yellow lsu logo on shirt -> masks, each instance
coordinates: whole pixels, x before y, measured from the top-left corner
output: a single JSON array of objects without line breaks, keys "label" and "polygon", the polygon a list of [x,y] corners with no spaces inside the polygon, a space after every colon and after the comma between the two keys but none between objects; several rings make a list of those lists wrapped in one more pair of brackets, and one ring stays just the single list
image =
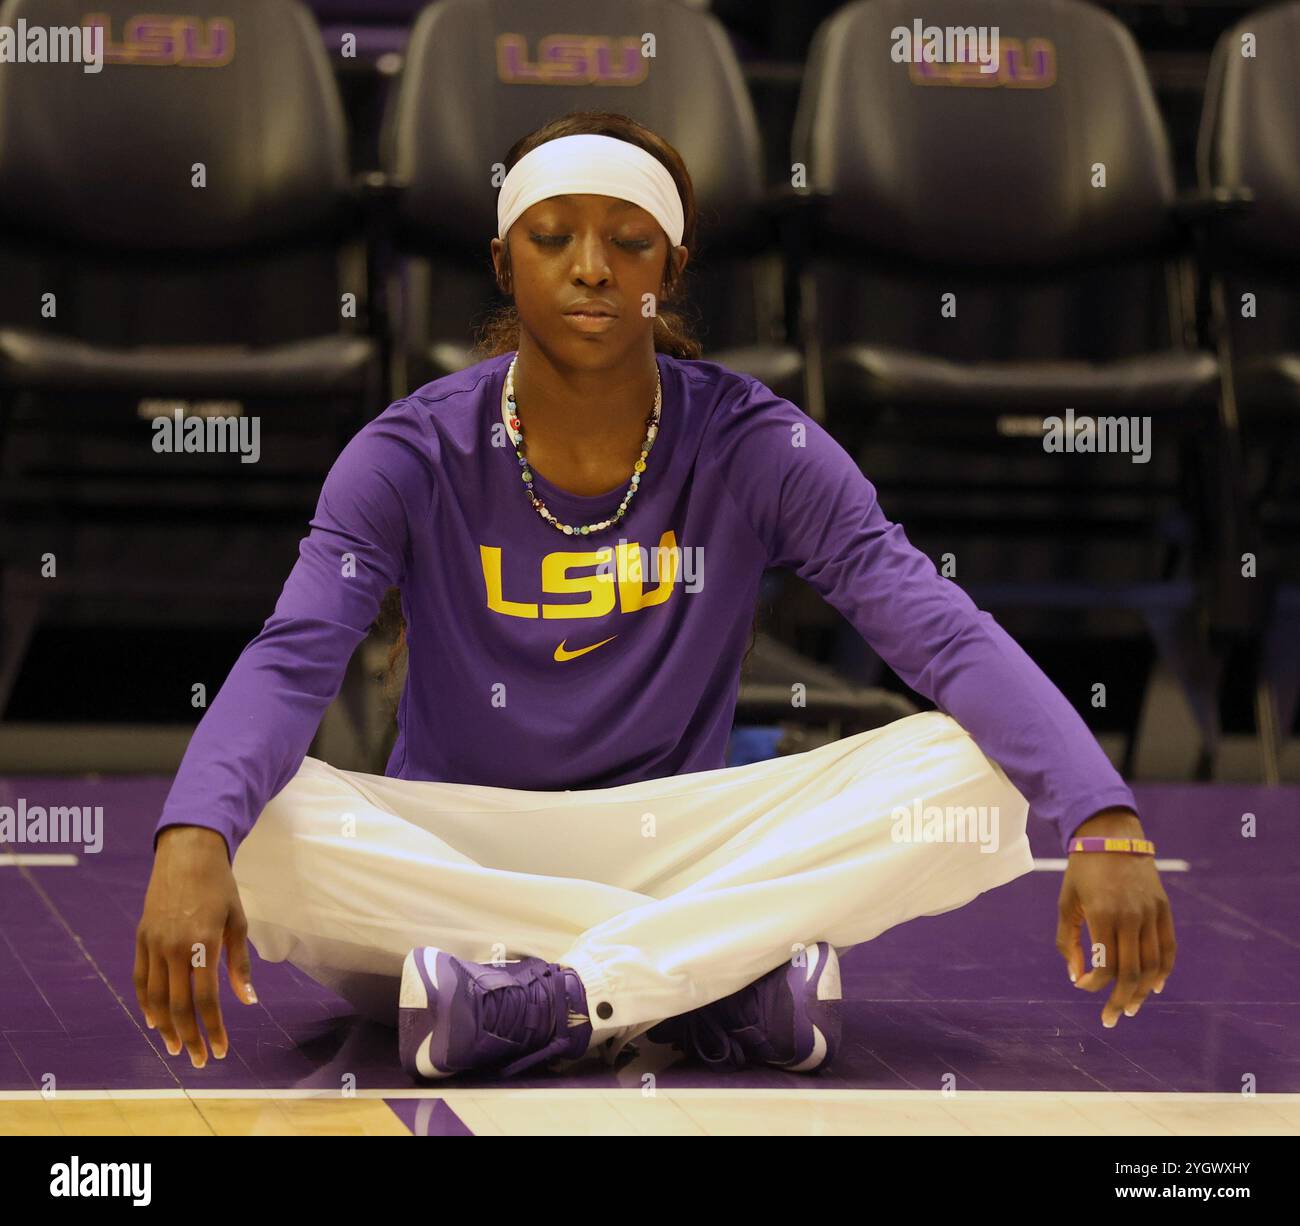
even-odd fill
[{"label": "yellow lsu logo on shirt", "polygon": [[[658,547],[658,583],[647,591],[642,574],[641,548],[638,542],[622,542],[593,551],[554,551],[543,556],[541,564],[541,594],[586,594],[588,598],[584,603],[552,603],[510,600],[503,593],[501,547],[479,545],[489,609],[512,617],[554,619],[599,618],[614,611],[616,604],[624,614],[665,603],[673,593],[680,563],[679,550],[673,530],[662,534]],[[570,574],[570,571],[593,566],[600,568],[593,574]]]}]

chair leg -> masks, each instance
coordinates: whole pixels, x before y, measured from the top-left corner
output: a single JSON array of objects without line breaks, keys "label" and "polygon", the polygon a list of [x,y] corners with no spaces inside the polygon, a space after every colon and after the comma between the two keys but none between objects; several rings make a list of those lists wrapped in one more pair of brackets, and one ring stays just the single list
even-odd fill
[{"label": "chair leg", "polygon": [[1200,625],[1195,610],[1160,610],[1143,610],[1143,616],[1160,658],[1170,670],[1190,708],[1201,737],[1201,750],[1198,776],[1211,777],[1220,737],[1218,698],[1222,661],[1216,658]]},{"label": "chair leg", "polygon": [[12,568],[8,577],[0,574],[0,680],[0,717],[3,716],[40,618],[44,600],[39,590],[14,583]]},{"label": "chair leg", "polygon": [[1263,783],[1275,787],[1280,781],[1280,755],[1282,739],[1278,729],[1276,696],[1268,679],[1261,676],[1255,688],[1255,704],[1256,724],[1261,750]]},{"label": "chair leg", "polygon": [[1280,778],[1280,756],[1295,721],[1297,703],[1300,698],[1300,637],[1294,628],[1300,603],[1294,590],[1282,590],[1275,603],[1262,648],[1256,697],[1257,722],[1264,754],[1266,783],[1277,783]]}]

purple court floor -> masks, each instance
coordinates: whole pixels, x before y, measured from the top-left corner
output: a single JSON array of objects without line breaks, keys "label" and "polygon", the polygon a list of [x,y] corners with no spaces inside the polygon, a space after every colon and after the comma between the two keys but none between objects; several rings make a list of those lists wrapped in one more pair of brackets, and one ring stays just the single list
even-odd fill
[{"label": "purple court floor", "polygon": [[[510,1081],[511,1088],[628,1085],[649,1066],[663,1088],[933,1089],[949,1073],[957,1089],[1039,1091],[1238,1092],[1249,1074],[1259,1094],[1300,1092],[1300,902],[1300,789],[1205,784],[1136,786],[1145,825],[1156,842],[1177,925],[1179,963],[1162,997],[1151,996],[1140,1015],[1107,1032],[1098,1019],[1104,997],[1073,989],[1054,944],[1060,848],[1039,823],[1031,829],[1040,868],[952,913],[912,921],[842,954],[845,1040],[833,1069],[811,1077],[765,1068],[715,1076],[660,1047],[652,1060],[644,1047],[618,1070],[587,1061],[563,1076],[543,1073]],[[232,1042],[228,1057],[195,1071],[184,1054],[172,1059],[138,1014],[132,980],[134,934],[151,864],[151,832],[169,785],[167,777],[10,778],[0,781],[0,805],[104,805],[105,847],[94,855],[77,846],[0,847],[2,853],[73,853],[76,866],[6,862],[0,869],[0,1090],[39,1090],[47,1073],[65,1090],[337,1089],[346,1073],[368,1092],[414,1088],[397,1063],[395,1032],[354,1017],[346,1004],[287,964],[253,963],[259,1006],[240,1006],[223,978],[223,1009]],[[403,1119],[421,1112],[422,1132],[465,1131],[445,1103],[393,1099],[389,1104]],[[1245,813],[1256,815],[1256,837],[1241,837]],[[501,1084],[458,1077],[457,1086]]]}]

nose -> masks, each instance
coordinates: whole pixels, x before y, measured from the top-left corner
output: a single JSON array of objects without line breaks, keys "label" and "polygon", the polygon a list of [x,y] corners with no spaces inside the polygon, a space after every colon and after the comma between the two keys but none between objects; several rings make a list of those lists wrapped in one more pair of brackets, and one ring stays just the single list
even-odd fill
[{"label": "nose", "polygon": [[598,228],[587,226],[574,235],[572,272],[574,279],[586,285],[605,285],[611,276],[605,242]]}]

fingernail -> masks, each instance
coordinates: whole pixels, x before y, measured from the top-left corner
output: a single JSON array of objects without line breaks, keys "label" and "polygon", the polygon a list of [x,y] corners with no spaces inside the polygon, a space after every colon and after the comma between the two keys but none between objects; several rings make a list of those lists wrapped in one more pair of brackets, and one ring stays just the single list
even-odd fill
[{"label": "fingernail", "polygon": [[1140,1006],[1135,1005],[1125,1009],[1124,1014],[1130,1018],[1136,1016],[1139,1010]]},{"label": "fingernail", "polygon": [[212,1053],[215,1058],[221,1060],[225,1059],[227,1054],[227,1048],[223,1046],[219,1047],[215,1044],[213,1044]]},{"label": "fingernail", "polygon": [[180,1053],[181,1048],[178,1042],[174,1048],[171,1042],[165,1039],[164,1042],[169,1055],[174,1057]]},{"label": "fingernail", "polygon": [[1165,982],[1163,979],[1159,984],[1155,985],[1153,989],[1155,993],[1160,994],[1163,992]]},{"label": "fingernail", "polygon": [[192,1064],[195,1069],[202,1069],[207,1064],[206,1055],[202,1060],[196,1059],[191,1053],[191,1060]]},{"label": "fingernail", "polygon": [[144,1016],[146,1021],[147,1026],[150,1030],[155,1028],[155,1022],[152,1016],[147,1011]]},{"label": "fingernail", "polygon": [[1075,972],[1071,969],[1068,973],[1071,982],[1073,983],[1077,982],[1077,976]]},{"label": "fingernail", "polygon": [[258,998],[251,984],[247,984],[244,990],[246,1003],[253,1004],[258,1003]]},{"label": "fingernail", "polygon": [[1118,1018],[1107,1020],[1103,1019],[1103,1024],[1105,1028],[1114,1028],[1117,1024]]}]

